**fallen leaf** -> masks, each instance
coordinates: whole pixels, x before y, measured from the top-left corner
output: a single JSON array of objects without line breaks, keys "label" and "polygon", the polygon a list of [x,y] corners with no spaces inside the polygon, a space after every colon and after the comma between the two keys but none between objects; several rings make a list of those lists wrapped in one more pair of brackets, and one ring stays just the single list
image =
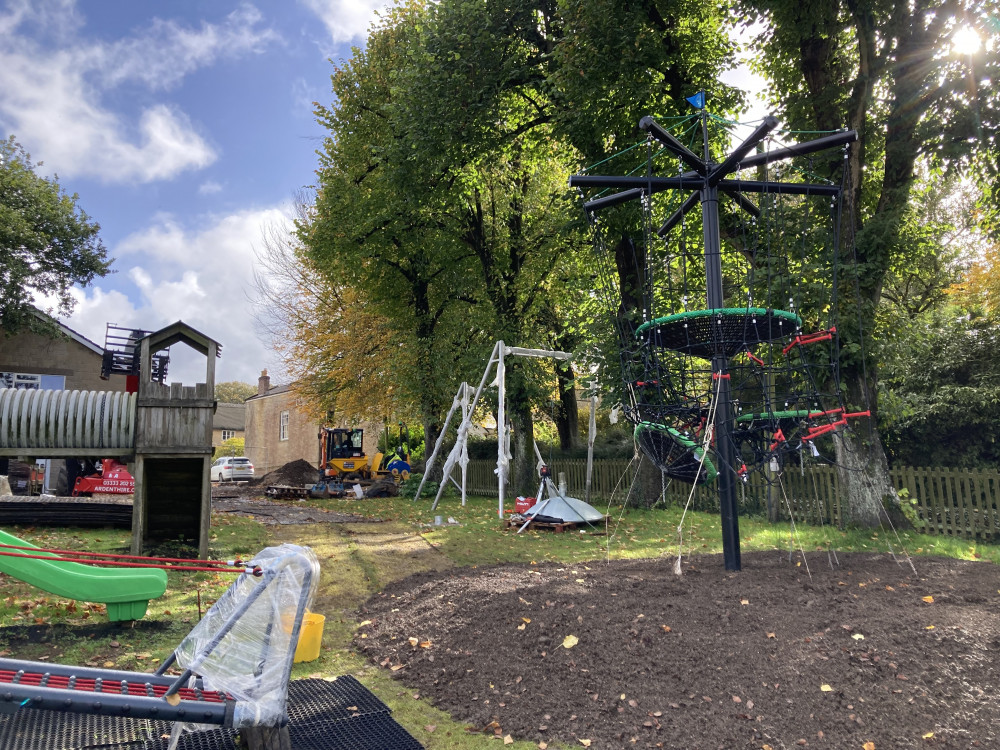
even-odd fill
[{"label": "fallen leaf", "polygon": [[405,665],[399,664],[398,665],[394,665],[390,668],[392,672],[393,671],[397,671],[403,668],[404,668]]},{"label": "fallen leaf", "polygon": [[352,706],[348,706],[346,710],[351,711],[359,711],[358,706],[354,705]]},{"label": "fallen leaf", "polygon": [[514,741],[511,735],[507,734],[509,735],[504,736],[503,739],[503,743],[504,745],[508,745],[513,744]]},{"label": "fallen leaf", "polygon": [[661,625],[661,628],[663,631],[668,633],[672,631],[671,627],[666,625]]},{"label": "fallen leaf", "polygon": [[767,636],[768,639],[775,639],[777,635],[773,632],[767,632],[766,636]]},{"label": "fallen leaf", "polygon": [[863,750],[875,750],[875,746],[873,742],[869,741],[866,741],[863,745]]},{"label": "fallen leaf", "polygon": [[930,625],[925,627],[926,630],[931,630],[935,629],[935,627],[934,625]]},{"label": "fallen leaf", "polygon": [[830,692],[832,691],[832,687],[828,684],[822,684],[820,688],[821,692]]},{"label": "fallen leaf", "polygon": [[539,742],[537,747],[541,750],[547,750],[548,746],[546,742],[542,741],[540,742]]},{"label": "fallen leaf", "polygon": [[523,623],[519,625],[518,625],[516,629],[520,631],[522,631],[526,629],[526,625]]},{"label": "fallen leaf", "polygon": [[428,641],[423,641],[419,643],[419,647],[424,649],[428,649],[431,648],[432,644],[430,640],[426,640]]},{"label": "fallen leaf", "polygon": [[934,734],[934,732],[928,732],[923,735],[922,736],[923,739],[929,739],[933,738]]},{"label": "fallen leaf", "polygon": [[749,604],[749,600],[748,599],[742,598],[740,601],[741,605],[747,605]]},{"label": "fallen leaf", "polygon": [[564,638],[562,645],[563,647],[568,649],[573,647],[578,644],[579,640],[577,636],[573,635],[569,635]]},{"label": "fallen leaf", "polygon": [[419,640],[415,637],[411,637],[407,639],[409,643],[410,643],[411,647],[416,648],[418,646]]},{"label": "fallen leaf", "polygon": [[933,596],[924,596],[921,600],[927,603],[932,603],[935,601],[934,600]]},{"label": "fallen leaf", "polygon": [[530,624],[531,620],[530,618],[522,617],[522,621],[527,624]]},{"label": "fallen leaf", "polygon": [[591,739],[578,739],[579,743],[585,747],[590,747],[591,743]]},{"label": "fallen leaf", "polygon": [[852,634],[852,638],[856,640],[864,640],[865,636],[864,635],[859,633]]},{"label": "fallen leaf", "polygon": [[430,724],[429,725],[425,725],[424,729],[429,733],[433,733],[436,729],[436,725]]}]

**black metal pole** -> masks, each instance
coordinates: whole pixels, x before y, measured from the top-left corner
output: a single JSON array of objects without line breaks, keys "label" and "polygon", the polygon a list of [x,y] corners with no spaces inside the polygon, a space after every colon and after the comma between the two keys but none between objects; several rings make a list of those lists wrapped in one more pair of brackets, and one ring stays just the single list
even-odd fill
[{"label": "black metal pole", "polygon": [[[732,424],[730,384],[728,374],[728,358],[725,353],[718,353],[712,359],[713,382],[712,387],[716,394],[716,409],[714,426],[716,451],[719,465],[717,478],[721,520],[724,562],[726,570],[741,571],[740,545],[734,476],[731,434]],[[707,301],[709,309],[724,309],[722,258],[719,219],[719,189],[706,178],[704,187],[701,192]],[[702,115],[705,143],[705,162],[710,165],[706,115]]]}]

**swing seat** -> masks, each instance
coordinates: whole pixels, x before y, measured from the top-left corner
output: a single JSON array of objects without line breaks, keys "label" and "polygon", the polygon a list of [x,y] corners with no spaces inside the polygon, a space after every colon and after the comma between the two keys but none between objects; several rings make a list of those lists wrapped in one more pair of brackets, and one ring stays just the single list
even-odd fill
[{"label": "swing seat", "polygon": [[689,483],[707,484],[713,481],[719,473],[708,455],[703,458],[703,451],[695,442],[676,429],[660,424],[642,422],[635,427],[634,434],[635,439],[642,450],[665,475]]},{"label": "swing seat", "polygon": [[798,315],[790,312],[763,308],[723,308],[688,311],[654,319],[636,328],[635,336],[646,343],[706,359],[719,355],[731,357],[759,343],[779,340],[793,336],[803,323]]}]

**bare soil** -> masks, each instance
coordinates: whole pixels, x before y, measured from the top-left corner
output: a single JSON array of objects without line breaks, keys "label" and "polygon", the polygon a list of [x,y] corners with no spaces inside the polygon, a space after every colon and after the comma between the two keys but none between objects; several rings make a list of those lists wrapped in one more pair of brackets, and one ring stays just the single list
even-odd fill
[{"label": "bare soil", "polygon": [[419,574],[385,587],[363,606],[355,646],[399,680],[476,731],[538,742],[605,748],[748,749],[809,747],[871,749],[1000,747],[1000,614],[1000,566],[938,558],[914,558],[916,576],[907,561],[882,554],[841,554],[838,566],[823,553],[811,554],[807,562],[776,553],[744,554],[742,572],[726,572],[718,555],[686,559],[681,577],[673,574],[674,560],[597,562],[584,565],[503,565],[481,569]]}]

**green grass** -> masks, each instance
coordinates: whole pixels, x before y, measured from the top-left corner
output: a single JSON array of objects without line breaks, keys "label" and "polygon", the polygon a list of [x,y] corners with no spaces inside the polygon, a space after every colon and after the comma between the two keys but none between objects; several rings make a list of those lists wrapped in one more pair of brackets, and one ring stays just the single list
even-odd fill
[{"label": "green grass", "polygon": [[[394,717],[429,750],[472,750],[483,746],[483,733],[453,720],[422,697],[389,677],[386,671],[365,661],[351,646],[360,619],[358,608],[385,585],[415,572],[510,562],[571,564],[606,559],[635,559],[677,555],[682,513],[677,507],[640,510],[594,504],[610,518],[604,527],[559,533],[505,529],[497,516],[497,499],[472,497],[464,508],[458,499],[445,497],[433,512],[430,501],[401,497],[357,500],[309,500],[310,505],[380,520],[376,523],[265,527],[254,521],[234,516],[212,518],[211,556],[221,560],[251,554],[270,544],[293,542],[311,546],[321,561],[320,591],[313,609],[327,617],[319,659],[294,666],[293,678],[355,675],[393,709]],[[224,574],[170,572],[165,596],[150,603],[149,614],[137,623],[108,623],[102,606],[60,599],[3,576],[0,603],[0,653],[16,657],[148,671],[164,659],[232,579]],[[744,517],[740,519],[741,551],[789,549],[886,552],[944,556],[1000,562],[1000,547],[949,537],[934,537],[908,532],[844,530],[797,525],[794,538],[787,523],[771,525],[764,519]],[[130,533],[119,530],[16,528],[9,531],[41,546],[127,553]],[[683,555],[722,552],[719,516],[691,511],[683,519]],[[535,743],[514,742],[514,750],[534,749]],[[446,524],[435,527],[434,516],[442,516]]]},{"label": "green grass", "polygon": [[[498,517],[498,501],[494,498],[470,497],[464,508],[458,498],[443,498],[435,511],[430,511],[431,500],[423,499],[416,503],[405,497],[372,499],[312,501],[317,505],[332,510],[405,523],[419,529],[425,539],[460,567],[502,562],[550,561],[568,563],[599,559],[635,559],[677,554],[680,539],[684,554],[722,553],[719,515],[689,511],[684,518],[682,535],[678,532],[683,509],[672,507],[647,510],[594,503],[609,518],[606,527],[557,534],[541,531],[520,533],[504,529]],[[832,527],[796,525],[793,540],[789,523],[771,524],[762,518],[740,517],[741,551],[787,549],[790,545],[808,550],[878,551],[903,550],[912,555],[939,555],[964,559],[984,559],[1000,564],[1000,546],[977,543],[954,537],[931,536],[909,531],[876,530],[842,530]],[[446,525],[434,526],[434,516],[441,515]],[[446,523],[451,516],[458,525]]]}]

